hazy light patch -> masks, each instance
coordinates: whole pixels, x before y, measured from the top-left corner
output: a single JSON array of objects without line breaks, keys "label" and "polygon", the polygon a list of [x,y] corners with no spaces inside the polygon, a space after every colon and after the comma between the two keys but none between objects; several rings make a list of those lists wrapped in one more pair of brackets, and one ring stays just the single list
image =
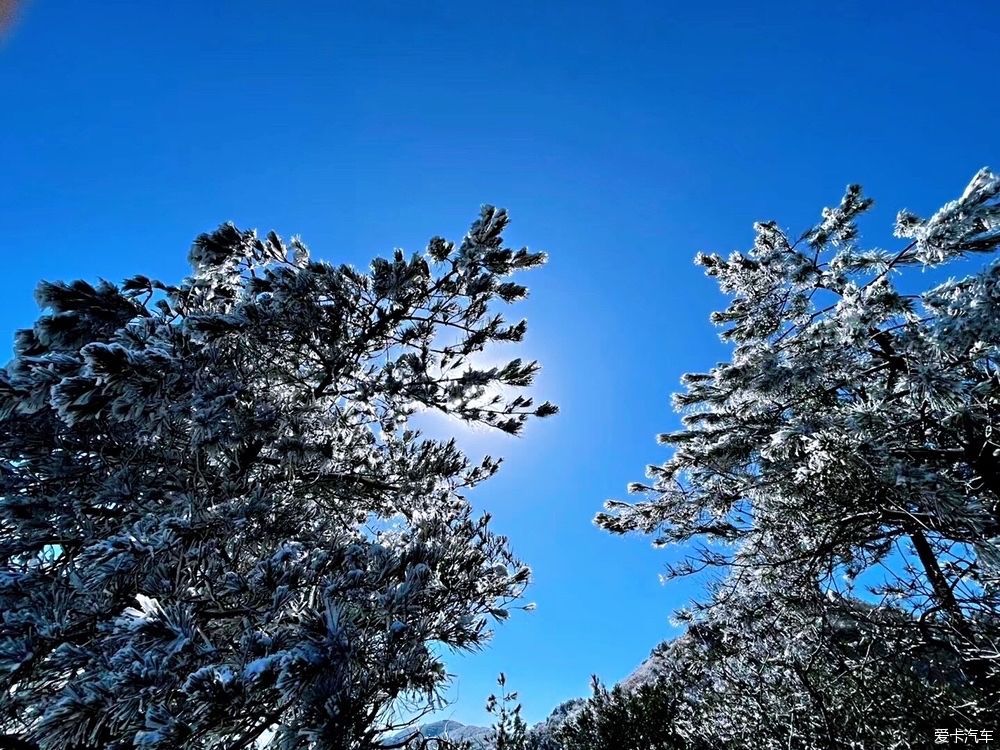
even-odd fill
[{"label": "hazy light patch", "polygon": [[517,438],[485,425],[467,422],[453,415],[444,413],[435,409],[428,409],[414,415],[410,421],[412,427],[419,430],[425,438],[444,441],[454,438],[462,450],[472,459],[481,454],[504,455],[508,448]]},{"label": "hazy light patch", "polygon": [[[411,425],[422,432],[426,437],[441,440],[454,438],[469,453],[491,448],[495,451],[519,439],[493,427],[477,422],[469,422],[453,414],[434,409],[424,409],[413,415],[410,420]],[[509,399],[519,395],[532,398],[537,406],[547,399],[558,405],[559,401],[552,393],[552,384],[544,365],[534,383],[527,388],[515,388],[494,384],[485,389],[479,402],[485,403],[498,394]],[[466,369],[479,369],[502,368],[513,359],[495,352],[469,355]],[[522,361],[537,359],[522,351]],[[525,429],[530,429],[531,419]],[[539,380],[545,381],[541,386]]]},{"label": "hazy light patch", "polygon": [[0,0],[0,42],[8,37],[16,22],[21,14],[20,11],[22,4],[17,0]]}]

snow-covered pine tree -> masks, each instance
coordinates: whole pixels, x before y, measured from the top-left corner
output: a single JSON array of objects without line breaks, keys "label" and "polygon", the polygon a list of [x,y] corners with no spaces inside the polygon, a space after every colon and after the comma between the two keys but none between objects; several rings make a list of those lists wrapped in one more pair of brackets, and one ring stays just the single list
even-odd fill
[{"label": "snow-covered pine tree", "polygon": [[[822,222],[794,241],[773,222],[757,224],[755,246],[747,253],[700,255],[698,261],[732,299],[727,309],[712,316],[734,348],[731,359],[706,373],[685,375],[686,393],[674,397],[685,427],[659,439],[676,450],[664,465],[649,467],[650,482],[629,487],[644,498],[635,504],[611,500],[596,522],[612,532],[655,533],[658,544],[704,542],[673,574],[716,567],[730,574],[729,586],[774,592],[769,606],[786,606],[790,599],[807,611],[829,591],[851,594],[855,579],[871,589],[862,596],[880,612],[898,608],[909,616],[895,619],[900,643],[917,636],[926,649],[942,648],[957,658],[977,700],[961,709],[969,716],[996,709],[1000,650],[1000,284],[1000,178],[984,168],[961,195],[925,220],[905,211],[897,217],[898,249],[862,249],[855,221],[872,203],[851,185],[838,207],[824,210]],[[920,270],[940,282],[920,286]],[[716,596],[711,604],[724,607],[729,598]],[[986,258],[975,271],[973,256]]]},{"label": "snow-covered pine tree", "polygon": [[483,517],[474,516],[462,492],[493,475],[500,460],[469,461],[453,442],[423,438],[408,422],[417,410],[429,409],[516,434],[529,417],[553,414],[556,408],[507,391],[530,385],[539,365],[517,359],[497,368],[477,365],[474,355],[492,343],[521,341],[526,323],[508,324],[493,308],[525,297],[526,288],[506,277],[544,263],[544,255],[503,246],[507,212],[486,206],[459,247],[435,237],[423,255],[374,259],[369,273],[312,260],[305,246],[225,225],[196,239],[190,254],[194,273],[175,287],[137,275],[120,284],[42,283],[36,299],[48,312],[16,337],[16,355],[0,378],[0,748],[248,748],[264,737],[271,749],[368,748],[395,725],[399,700],[426,707],[446,679],[438,647],[475,648],[489,636],[488,621],[504,619],[530,575]]},{"label": "snow-covered pine tree", "polygon": [[957,660],[941,648],[925,644],[907,627],[908,615],[897,608],[877,608],[849,599],[777,600],[774,593],[745,586],[729,586],[718,592],[717,606],[707,607],[683,634],[658,646],[640,669],[609,691],[595,680],[593,696],[552,732],[558,750],[715,750],[719,748],[751,748],[758,750],[813,750],[841,748],[926,748],[938,727],[955,726],[955,709],[974,697],[976,692],[961,684]]}]

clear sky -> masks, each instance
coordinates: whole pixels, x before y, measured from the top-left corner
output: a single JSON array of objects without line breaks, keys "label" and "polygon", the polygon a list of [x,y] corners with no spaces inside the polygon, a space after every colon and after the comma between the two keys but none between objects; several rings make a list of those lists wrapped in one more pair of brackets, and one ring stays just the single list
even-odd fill
[{"label": "clear sky", "polygon": [[889,244],[892,216],[902,206],[926,214],[957,195],[980,166],[1000,167],[996,55],[1000,45],[1000,5],[989,2],[458,3],[68,2],[34,0],[0,42],[0,225],[5,272],[0,277],[0,336],[5,341],[36,317],[31,291],[40,278],[123,278],[136,272],[174,282],[184,275],[190,239],[223,221],[302,236],[319,258],[361,264],[396,247],[419,251],[434,233],[459,238],[484,201],[507,207],[514,218],[508,240],[550,252],[550,265],[523,277],[533,295],[519,310],[530,320],[524,353],[544,362],[537,393],[560,404],[562,413],[513,440],[478,433],[464,436],[469,452],[507,456],[503,473],[474,496],[536,573],[530,597],[539,607],[501,627],[489,651],[448,661],[457,678],[451,717],[486,724],[483,703],[501,669],[521,695],[528,721],[539,721],[560,701],[587,693],[591,672],[611,683],[627,675],[670,630],[667,616],[697,591],[687,584],[659,585],[658,574],[672,553],[650,549],[647,539],[609,537],[590,522],[601,504],[666,456],[653,437],[678,425],[668,403],[682,372],[704,370],[726,355],[706,318],[723,300],[690,261],[696,250],[728,251],[750,245],[752,221],[772,218],[798,232],[857,180],[880,204],[865,226],[872,238]]}]

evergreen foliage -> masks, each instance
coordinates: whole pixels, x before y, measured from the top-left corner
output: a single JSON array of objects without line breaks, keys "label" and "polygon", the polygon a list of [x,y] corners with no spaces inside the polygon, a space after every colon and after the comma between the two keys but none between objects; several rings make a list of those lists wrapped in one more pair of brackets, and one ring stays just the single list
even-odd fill
[{"label": "evergreen foliage", "polygon": [[[685,545],[696,551],[668,575],[715,570],[727,576],[708,601],[680,615],[690,626],[687,648],[711,632],[708,683],[685,699],[692,713],[687,738],[708,737],[720,747],[762,747],[922,747],[933,737],[931,726],[995,726],[1000,682],[1000,431],[1000,194],[1000,178],[984,168],[962,194],[925,220],[903,210],[895,223],[899,249],[862,248],[856,221],[873,203],[851,185],[838,207],[825,209],[820,223],[794,240],[774,222],[756,224],[755,246],[747,253],[699,255],[699,262],[731,299],[727,308],[712,317],[733,349],[731,360],[683,379],[688,391],[674,397],[684,428],[659,438],[675,450],[665,465],[648,467],[649,482],[632,484],[639,502],[610,501],[596,522],[609,531],[654,533],[657,543]],[[933,279],[964,273],[914,292],[921,278],[907,271],[927,271]]]},{"label": "evergreen foliage", "polygon": [[630,690],[618,685],[609,690],[595,677],[592,684],[592,696],[581,711],[570,718],[554,734],[553,745],[563,750],[679,750],[688,746],[676,728],[677,711],[682,702],[677,685],[662,679],[655,683],[642,685]]},{"label": "evergreen foliage", "polygon": [[2,746],[44,749],[250,748],[262,738],[279,749],[374,747],[397,724],[399,701],[408,700],[412,714],[432,704],[446,677],[437,646],[475,650],[489,637],[488,622],[505,618],[530,576],[484,516],[475,517],[461,492],[493,476],[500,460],[469,461],[452,440],[428,440],[408,424],[414,412],[430,409],[517,435],[528,418],[555,413],[554,406],[507,392],[530,385],[539,365],[515,359],[500,367],[479,366],[474,356],[492,343],[521,341],[526,323],[507,323],[494,308],[527,295],[509,276],[542,265],[545,255],[503,246],[506,212],[486,206],[459,246],[435,237],[422,255],[375,258],[368,273],[311,259],[303,243],[240,230],[230,224],[197,238],[190,252],[193,274],[174,287],[139,275],[121,283],[42,283],[36,299],[47,312],[16,337],[16,356],[0,374],[0,729]]},{"label": "evergreen foliage", "polygon": [[527,735],[527,726],[521,715],[521,704],[517,702],[517,693],[508,689],[505,676],[502,672],[498,677],[499,696],[492,693],[487,700],[486,711],[495,717],[490,745],[496,750],[529,750]]}]

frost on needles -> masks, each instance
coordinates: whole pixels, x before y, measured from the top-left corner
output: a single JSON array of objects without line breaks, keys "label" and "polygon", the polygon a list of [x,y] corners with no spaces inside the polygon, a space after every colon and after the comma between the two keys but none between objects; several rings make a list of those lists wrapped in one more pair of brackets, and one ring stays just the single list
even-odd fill
[{"label": "frost on needles", "polygon": [[555,407],[512,392],[530,386],[539,364],[516,359],[496,368],[479,366],[474,355],[492,344],[522,340],[525,322],[508,323],[495,307],[527,295],[511,276],[544,263],[545,255],[503,246],[507,212],[486,206],[459,246],[435,237],[424,254],[374,259],[368,272],[313,260],[303,243],[226,226],[197,238],[189,254],[194,273],[176,286],[136,275],[122,283],[42,283],[36,298],[45,311],[32,328],[17,332],[15,357],[0,374],[0,743],[54,750],[70,748],[246,748],[264,736],[273,749],[375,747],[381,734],[396,728],[401,700],[415,713],[430,705],[446,677],[437,645],[473,650],[486,642],[489,621],[504,619],[530,577],[486,516],[475,518],[462,493],[496,473],[500,460],[469,461],[452,441],[428,440],[408,424],[414,412],[430,409],[517,435],[528,418],[553,414]]},{"label": "frost on needles", "polygon": [[689,706],[683,747],[925,747],[937,726],[994,727],[1000,712],[1000,258],[1000,177],[985,169],[976,174],[962,195],[925,219],[903,210],[896,219],[897,246],[888,250],[862,246],[856,220],[873,204],[851,185],[838,206],[825,209],[820,223],[795,239],[773,222],[759,223],[750,252],[700,255],[697,260],[730,300],[713,318],[732,348],[731,360],[683,379],[687,391],[674,396],[684,427],[659,438],[674,450],[666,463],[648,468],[648,481],[631,485],[638,502],[611,501],[596,521],[609,531],[651,533],[660,545],[683,545],[689,556],[669,571],[672,576],[715,570],[719,575],[708,599],[678,617],[689,624],[688,644],[715,655],[694,658],[701,671],[710,657],[711,690]]}]

